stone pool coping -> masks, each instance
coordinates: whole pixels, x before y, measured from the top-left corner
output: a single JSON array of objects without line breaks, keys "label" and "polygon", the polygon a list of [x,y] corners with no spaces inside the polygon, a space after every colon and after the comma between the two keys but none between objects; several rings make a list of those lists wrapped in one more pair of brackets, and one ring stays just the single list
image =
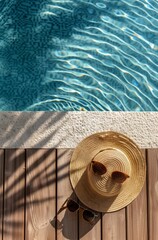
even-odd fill
[{"label": "stone pool coping", "polygon": [[139,147],[144,148],[154,148],[158,147],[158,112],[86,112],[82,111],[80,112],[0,112],[0,148],[74,148],[85,137],[96,132],[112,130],[125,134],[138,144]]}]

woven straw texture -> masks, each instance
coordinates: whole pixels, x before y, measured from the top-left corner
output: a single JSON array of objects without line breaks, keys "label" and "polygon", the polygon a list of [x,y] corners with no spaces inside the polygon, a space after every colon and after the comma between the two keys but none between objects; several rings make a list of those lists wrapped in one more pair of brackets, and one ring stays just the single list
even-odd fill
[{"label": "woven straw texture", "polygon": [[[79,143],[72,156],[70,164],[70,179],[73,187],[80,201],[88,207],[94,210],[101,212],[111,212],[116,211],[126,206],[130,203],[137,197],[141,190],[143,186],[145,180],[146,174],[146,165],[145,160],[140,150],[136,144],[131,140],[127,137],[119,133],[113,132],[103,132],[94,134],[88,137]],[[91,160],[100,162],[106,166],[107,172],[102,176],[98,176],[92,171],[91,164]],[[123,184],[112,182],[111,173],[114,171],[120,171],[125,173],[130,176]]]}]

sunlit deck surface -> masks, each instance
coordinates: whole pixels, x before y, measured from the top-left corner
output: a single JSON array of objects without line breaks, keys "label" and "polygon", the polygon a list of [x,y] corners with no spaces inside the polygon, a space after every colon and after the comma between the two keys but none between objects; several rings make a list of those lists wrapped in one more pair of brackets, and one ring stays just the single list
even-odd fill
[{"label": "sunlit deck surface", "polygon": [[73,214],[66,209],[58,215],[58,222],[53,220],[57,212],[68,197],[75,197],[69,179],[69,163],[73,149],[0,149],[0,240],[57,240],[66,239],[75,240],[82,239],[87,240],[91,239],[96,240],[158,240],[158,149],[146,149],[142,150],[146,160],[147,166],[147,176],[145,184],[140,194],[131,204],[117,212],[102,214],[100,213],[93,226],[83,219],[81,210]]}]

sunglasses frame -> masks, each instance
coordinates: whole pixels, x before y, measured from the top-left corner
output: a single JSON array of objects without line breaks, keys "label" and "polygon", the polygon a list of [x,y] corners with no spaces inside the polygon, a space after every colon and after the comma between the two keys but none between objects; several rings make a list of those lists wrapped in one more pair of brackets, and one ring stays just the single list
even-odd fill
[{"label": "sunglasses frame", "polygon": [[[107,169],[105,165],[99,162],[95,161],[92,160],[91,163],[92,169],[95,175],[96,174],[100,176],[104,175],[107,171]],[[111,175],[111,177],[113,180],[113,181],[117,182],[117,179],[117,178],[113,177],[113,174],[123,174],[121,175],[125,178],[124,179],[122,182],[121,180],[119,181],[118,182],[123,183],[126,179],[130,177],[129,175],[120,171],[113,171]],[[103,168],[104,165],[104,169],[103,169],[101,174],[101,170],[99,173],[98,169],[101,168],[99,169]],[[95,167],[97,168],[94,170],[95,163],[97,165],[97,164],[99,165]],[[119,177],[118,179],[119,180]]]},{"label": "sunglasses frame", "polygon": [[[104,164],[101,163],[93,160],[91,162],[91,166],[94,173],[95,174],[100,176],[104,175],[107,171],[107,169],[104,165]],[[99,165],[101,166],[98,168],[102,169],[102,174],[100,170],[100,173],[98,169],[97,169]],[[96,166],[97,164],[98,166]]]},{"label": "sunglasses frame", "polygon": [[[119,183],[123,183],[126,179],[130,177],[129,175],[120,171],[113,171],[111,175],[111,176],[113,180],[114,181]],[[122,180],[118,177],[114,176],[116,177],[112,176],[115,174],[121,174],[122,176],[123,177],[125,178]],[[118,182],[117,180],[118,178]],[[119,181],[119,179],[120,179],[120,180]]]},{"label": "sunglasses frame", "polygon": [[[76,212],[80,210],[81,208],[83,211],[82,215],[84,220],[91,224],[92,224],[95,219],[96,218],[100,215],[98,214],[97,214],[93,211],[86,208],[82,206],[76,201],[74,199],[68,198],[65,203],[66,203],[65,209],[66,208],[71,212]],[[67,206],[69,201],[71,201],[78,205],[78,209],[77,209],[74,211],[69,210],[68,206]],[[90,221],[89,221],[86,219],[85,219],[83,215],[84,211],[88,211],[93,214],[93,219]]]}]

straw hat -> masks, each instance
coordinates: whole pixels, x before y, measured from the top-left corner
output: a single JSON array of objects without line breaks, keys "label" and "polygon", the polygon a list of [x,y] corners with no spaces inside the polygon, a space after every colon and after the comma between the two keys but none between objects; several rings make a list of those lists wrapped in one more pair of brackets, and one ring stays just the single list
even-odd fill
[{"label": "straw hat", "polygon": [[[71,159],[70,166],[70,178],[72,186],[78,197],[81,202],[85,205],[94,210],[101,212],[110,212],[118,210],[126,206],[130,203],[137,197],[141,190],[143,186],[145,180],[146,172],[146,165],[145,160],[140,150],[136,144],[131,140],[127,137],[119,133],[113,132],[103,132],[94,134],[88,137],[81,141],[74,151]],[[129,176],[123,183],[113,181],[111,175],[115,171],[123,172]],[[107,170],[105,174],[99,175],[94,172],[92,168],[92,162],[98,162],[104,165]]]}]

